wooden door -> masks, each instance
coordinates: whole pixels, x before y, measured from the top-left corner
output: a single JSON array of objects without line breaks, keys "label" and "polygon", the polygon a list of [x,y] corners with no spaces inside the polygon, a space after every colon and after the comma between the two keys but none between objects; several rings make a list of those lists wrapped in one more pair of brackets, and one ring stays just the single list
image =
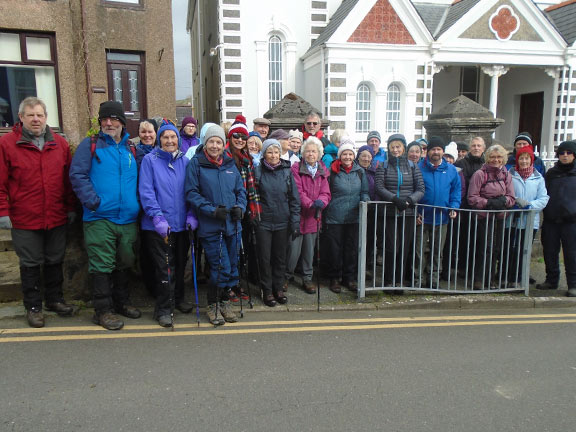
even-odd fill
[{"label": "wooden door", "polygon": [[528,131],[533,137],[533,144],[534,150],[540,150],[543,113],[544,99],[544,92],[536,92],[538,93],[525,94],[521,95],[520,109],[519,126],[518,133]]}]

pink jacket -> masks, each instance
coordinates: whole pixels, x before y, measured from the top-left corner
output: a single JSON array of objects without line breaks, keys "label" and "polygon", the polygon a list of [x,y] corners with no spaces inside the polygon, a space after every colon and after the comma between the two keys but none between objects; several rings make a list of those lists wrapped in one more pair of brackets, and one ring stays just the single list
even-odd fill
[{"label": "pink jacket", "polygon": [[[509,208],[513,207],[515,203],[515,196],[512,181],[512,177],[504,166],[499,169],[485,164],[481,168],[472,175],[468,189],[468,201],[471,207],[477,209],[485,209],[489,198],[493,198],[504,195],[506,198],[506,207]],[[497,216],[500,220],[505,217],[505,213],[498,213]],[[479,213],[478,217],[486,217],[486,213]]]},{"label": "pink jacket", "polygon": [[305,164],[302,160],[292,165],[291,170],[300,195],[301,205],[300,230],[302,234],[317,233],[317,221],[315,217],[316,210],[311,207],[316,200],[322,200],[325,209],[331,199],[331,194],[328,181],[329,172],[323,162],[319,161],[319,165],[316,174],[313,179]]}]

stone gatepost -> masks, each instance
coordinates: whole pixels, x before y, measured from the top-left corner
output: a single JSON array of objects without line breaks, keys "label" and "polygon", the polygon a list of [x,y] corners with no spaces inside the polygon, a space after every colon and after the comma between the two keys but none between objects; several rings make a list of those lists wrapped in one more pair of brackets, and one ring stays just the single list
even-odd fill
[{"label": "stone gatepost", "polygon": [[470,139],[476,136],[481,136],[485,141],[487,147],[492,144],[492,137],[494,132],[497,127],[504,123],[503,119],[497,118],[486,108],[479,104],[464,96],[458,96],[450,101],[447,105],[429,115],[428,120],[423,123],[426,129],[428,138],[431,136],[441,136],[447,144],[452,141],[457,142],[469,142]]},{"label": "stone gatepost", "polygon": [[[271,130],[280,129],[290,130],[295,129],[301,130],[307,114],[311,111],[316,111],[322,116],[321,111],[314,107],[308,102],[294,93],[289,93],[280,101],[264,114],[264,118],[271,120]],[[324,119],[321,119],[323,129],[329,126],[330,122]]]}]

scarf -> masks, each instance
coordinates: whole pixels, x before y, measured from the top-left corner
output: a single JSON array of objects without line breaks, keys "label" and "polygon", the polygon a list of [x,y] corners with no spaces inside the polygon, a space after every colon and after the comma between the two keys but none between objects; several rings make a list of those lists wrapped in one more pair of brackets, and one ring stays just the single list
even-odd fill
[{"label": "scarf", "polygon": [[312,177],[313,178],[314,178],[318,169],[318,162],[317,162],[312,166],[310,165],[306,162],[304,162],[308,171]]},{"label": "scarf", "polygon": [[332,171],[336,173],[339,173],[342,168],[348,175],[350,173],[353,167],[353,163],[351,166],[347,167],[343,166],[340,159],[338,159],[334,161],[331,166]]},{"label": "scarf", "polygon": [[311,136],[313,136],[321,140],[324,135],[322,130],[320,130],[315,134],[313,135],[309,133],[305,130],[305,126],[302,127],[303,136],[304,140],[308,139]]},{"label": "scarf", "polygon": [[273,171],[279,167],[281,166],[281,161],[274,165],[272,165],[264,159],[262,159],[262,163],[268,168],[272,171]]},{"label": "scarf", "polygon": [[531,165],[526,168],[518,168],[517,171],[523,180],[525,180],[533,174],[534,169],[533,165]]},{"label": "scarf", "polygon": [[221,156],[217,159],[212,158],[207,152],[205,147],[204,149],[204,153],[208,161],[218,167],[219,167],[222,165],[223,161],[223,157]]}]

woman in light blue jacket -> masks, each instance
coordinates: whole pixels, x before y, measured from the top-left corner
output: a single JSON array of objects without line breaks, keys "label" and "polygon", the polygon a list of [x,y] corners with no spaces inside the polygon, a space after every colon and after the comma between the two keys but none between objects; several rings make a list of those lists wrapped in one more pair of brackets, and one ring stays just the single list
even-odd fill
[{"label": "woman in light blue jacket", "polygon": [[[540,212],[547,205],[549,198],[546,188],[544,178],[534,167],[535,156],[531,146],[526,146],[517,151],[516,163],[515,167],[510,170],[516,203],[515,208],[527,210],[535,210],[539,211],[534,215],[534,223],[533,240],[536,235],[540,221]],[[517,212],[512,219],[511,224],[511,232],[506,234],[507,242],[510,238],[511,247],[504,250],[510,250],[510,256],[508,262],[508,281],[513,285],[518,285],[521,279],[521,270],[523,262],[522,257],[522,253],[526,232],[527,212]]]}]

